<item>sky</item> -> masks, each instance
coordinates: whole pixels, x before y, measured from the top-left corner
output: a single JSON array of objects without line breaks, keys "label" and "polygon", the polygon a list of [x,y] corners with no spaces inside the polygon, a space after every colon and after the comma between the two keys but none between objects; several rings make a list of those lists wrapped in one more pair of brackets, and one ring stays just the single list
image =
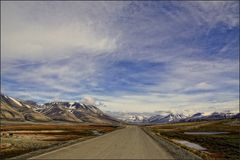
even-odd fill
[{"label": "sky", "polygon": [[152,1],[126,2],[115,1],[100,2],[94,1],[90,2],[78,1],[52,1],[23,2],[17,1],[1,1],[1,92],[7,95],[27,100],[34,100],[40,103],[59,100],[64,101],[77,101],[86,100],[103,105],[98,106],[103,110],[128,112],[181,111],[185,110],[206,112],[227,110],[238,111],[239,105],[239,1]]}]

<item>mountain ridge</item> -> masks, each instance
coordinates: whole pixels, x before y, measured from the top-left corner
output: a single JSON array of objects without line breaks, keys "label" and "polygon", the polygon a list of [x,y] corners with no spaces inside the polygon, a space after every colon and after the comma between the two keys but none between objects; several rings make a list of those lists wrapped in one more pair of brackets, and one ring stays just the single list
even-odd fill
[{"label": "mountain ridge", "polygon": [[[185,122],[190,122],[208,120],[206,121],[217,120],[232,118],[237,118],[239,117],[239,113],[233,114],[235,113],[227,112],[214,112],[210,113],[198,112],[190,114],[188,113],[177,113],[166,111],[157,111],[159,112],[147,113],[123,113],[115,112],[111,115],[114,115],[127,123],[140,124],[159,124],[166,123]],[[140,119],[139,120],[139,116],[144,117]]]},{"label": "mountain ridge", "polygon": [[4,120],[13,121],[22,121],[43,122],[47,122],[62,121],[78,123],[93,123],[114,124],[118,124],[119,121],[112,117],[111,117],[103,112],[95,106],[81,103],[77,102],[51,102],[40,105],[33,101],[26,101],[15,98],[1,94],[1,106],[0,119]]}]

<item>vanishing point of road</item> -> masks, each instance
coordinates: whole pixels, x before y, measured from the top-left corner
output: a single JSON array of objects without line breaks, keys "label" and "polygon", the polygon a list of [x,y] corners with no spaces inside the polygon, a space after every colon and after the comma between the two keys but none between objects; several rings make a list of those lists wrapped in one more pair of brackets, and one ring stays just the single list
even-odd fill
[{"label": "vanishing point of road", "polygon": [[81,142],[46,153],[32,158],[33,159],[173,159],[173,157],[163,148],[156,143],[150,136],[146,134],[143,130],[136,126],[127,126],[126,128],[114,131],[110,133],[91,139]]}]

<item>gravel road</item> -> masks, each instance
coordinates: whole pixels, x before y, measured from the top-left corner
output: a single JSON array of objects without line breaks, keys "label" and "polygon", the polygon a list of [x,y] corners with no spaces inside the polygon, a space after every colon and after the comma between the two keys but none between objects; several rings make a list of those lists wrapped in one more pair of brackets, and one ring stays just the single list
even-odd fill
[{"label": "gravel road", "polygon": [[114,131],[105,135],[78,143],[53,151],[31,158],[32,159],[174,159],[165,149],[160,146],[140,128],[136,126],[127,126],[126,128]]}]

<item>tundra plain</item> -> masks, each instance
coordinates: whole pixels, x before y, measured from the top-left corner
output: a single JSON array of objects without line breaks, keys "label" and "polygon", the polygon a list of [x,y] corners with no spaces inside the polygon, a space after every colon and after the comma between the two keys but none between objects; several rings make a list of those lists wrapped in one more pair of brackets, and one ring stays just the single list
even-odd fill
[{"label": "tundra plain", "polygon": [[[226,119],[228,120],[212,121],[191,122],[185,123],[164,124],[158,125],[148,126],[147,128],[153,132],[160,137],[164,138],[164,139],[173,143],[197,155],[198,155],[204,159],[240,159],[240,119]],[[206,149],[202,150],[194,149],[193,147],[189,146],[179,143],[180,142],[188,142],[193,144],[197,144]]]},{"label": "tundra plain", "polygon": [[1,124],[1,149],[0,153],[1,159],[9,158],[25,154],[31,152],[49,148],[57,147],[57,148],[67,144],[68,143],[70,144],[79,141],[81,141],[99,136],[117,129],[119,126],[103,125],[86,124],[62,123],[57,124],[45,123],[15,123],[5,123]]}]

